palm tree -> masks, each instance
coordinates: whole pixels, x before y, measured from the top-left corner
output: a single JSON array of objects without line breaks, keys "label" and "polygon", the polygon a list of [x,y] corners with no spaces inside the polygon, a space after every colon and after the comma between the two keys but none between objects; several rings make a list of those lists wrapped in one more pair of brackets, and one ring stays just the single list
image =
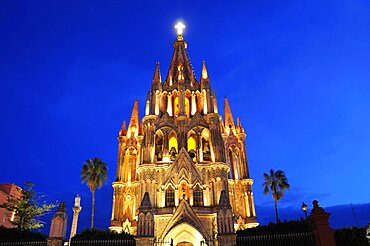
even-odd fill
[{"label": "palm tree", "polygon": [[92,209],[91,224],[91,228],[94,228],[94,216],[95,196],[95,192],[96,188],[101,188],[103,182],[107,180],[107,166],[105,162],[104,162],[99,158],[95,158],[87,160],[84,162],[81,173],[82,183],[86,182],[88,187],[89,187],[92,194]]},{"label": "palm tree", "polygon": [[284,191],[289,189],[290,187],[287,178],[285,174],[282,170],[277,170],[275,173],[273,169],[270,170],[270,176],[266,173],[263,174],[264,178],[264,184],[263,182],[264,190],[264,194],[267,195],[270,191],[272,194],[272,196],[274,200],[275,204],[276,222],[279,222],[278,215],[278,211],[277,204],[279,200],[283,197],[283,193]]}]

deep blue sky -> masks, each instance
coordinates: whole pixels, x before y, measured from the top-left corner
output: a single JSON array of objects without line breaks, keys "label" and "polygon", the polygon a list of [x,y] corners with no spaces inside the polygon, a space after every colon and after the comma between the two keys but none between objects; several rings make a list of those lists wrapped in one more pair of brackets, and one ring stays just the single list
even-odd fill
[{"label": "deep blue sky", "polygon": [[[109,165],[109,182],[97,192],[96,223],[97,227],[108,227],[110,218],[112,194],[111,184],[115,175],[117,151],[117,134],[123,120],[128,120],[134,100],[138,96],[141,116],[144,111],[144,99],[150,86],[156,61],[161,61],[162,78],[166,75],[176,36],[173,26],[178,19],[183,19],[187,27],[184,34],[193,66],[199,79],[202,59],[206,61],[212,87],[218,96],[219,108],[223,108],[223,97],[228,96],[234,116],[239,116],[248,134],[247,144],[251,174],[255,181],[254,192],[259,220],[263,223],[274,220],[272,198],[262,194],[262,174],[271,168],[285,170],[292,188],[280,202],[282,219],[300,217],[300,204],[317,198],[322,206],[333,208],[332,222],[337,226],[353,225],[354,221],[350,207],[341,205],[370,203],[368,185],[370,165],[370,2],[366,0],[240,1],[147,1],[141,4],[134,1],[0,1],[0,106],[1,121],[0,134],[1,163],[0,182],[21,184],[28,179],[36,184],[36,189],[45,193],[51,201],[66,201],[70,214],[74,196],[78,193],[83,197],[80,229],[89,225],[90,207],[90,192],[80,180],[79,173],[84,160],[98,155]],[[369,222],[370,206],[357,205],[355,210],[362,225]],[[339,208],[351,215],[346,217],[334,212]]]}]

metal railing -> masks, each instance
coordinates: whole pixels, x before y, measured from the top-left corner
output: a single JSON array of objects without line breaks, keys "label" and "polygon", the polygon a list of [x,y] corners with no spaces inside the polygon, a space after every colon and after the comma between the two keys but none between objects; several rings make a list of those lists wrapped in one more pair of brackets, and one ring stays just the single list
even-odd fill
[{"label": "metal railing", "polygon": [[47,241],[45,240],[41,241],[15,241],[1,242],[0,240],[0,246],[47,246]]},{"label": "metal railing", "polygon": [[248,235],[238,236],[236,241],[237,241],[236,245],[245,246],[268,246],[272,245],[281,246],[315,246],[314,237],[312,232],[302,232],[300,233],[296,233],[274,234]]},{"label": "metal railing", "polygon": [[136,241],[133,239],[90,239],[92,240],[86,239],[83,239],[79,240],[72,240],[70,244],[70,246],[94,246],[134,246],[136,245]]}]

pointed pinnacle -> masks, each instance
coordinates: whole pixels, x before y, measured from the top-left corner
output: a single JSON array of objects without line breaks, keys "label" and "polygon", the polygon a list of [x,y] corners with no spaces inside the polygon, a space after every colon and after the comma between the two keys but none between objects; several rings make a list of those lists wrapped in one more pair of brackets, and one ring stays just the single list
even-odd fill
[{"label": "pointed pinnacle", "polygon": [[233,126],[235,125],[234,122],[233,116],[231,110],[227,97],[225,95],[224,106],[224,112],[225,126],[228,127],[229,127],[229,125]]},{"label": "pointed pinnacle", "polygon": [[126,121],[124,120],[122,124],[122,125],[121,129],[125,131],[127,130],[126,125]]},{"label": "pointed pinnacle", "polygon": [[156,62],[155,72],[154,73],[152,82],[152,86],[156,87],[155,89],[161,88],[162,83],[160,71],[160,66],[159,62]]},{"label": "pointed pinnacle", "polygon": [[129,127],[128,131],[134,131],[134,132],[138,131],[139,125],[139,120],[138,103],[138,99],[136,99],[134,103],[130,120]]},{"label": "pointed pinnacle", "polygon": [[149,90],[148,90],[146,98],[146,101],[150,101],[150,97],[151,95]]},{"label": "pointed pinnacle", "polygon": [[202,64],[202,79],[208,79],[208,74],[205,61],[203,61]]},{"label": "pointed pinnacle", "polygon": [[237,127],[240,128],[242,127],[241,122],[239,117],[237,117]]},{"label": "pointed pinnacle", "polygon": [[121,129],[119,132],[119,135],[122,136],[127,134],[126,123],[126,121],[123,121]]}]

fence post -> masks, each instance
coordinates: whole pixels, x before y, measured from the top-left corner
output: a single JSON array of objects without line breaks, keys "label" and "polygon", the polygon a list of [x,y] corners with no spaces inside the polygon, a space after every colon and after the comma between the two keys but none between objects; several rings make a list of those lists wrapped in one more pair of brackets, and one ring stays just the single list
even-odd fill
[{"label": "fence post", "polygon": [[319,206],[318,201],[314,199],[313,204],[313,208],[309,217],[308,218],[313,224],[314,228],[313,230],[316,243],[316,246],[336,246],[336,242],[334,237],[334,233],[330,227],[328,222],[330,214],[330,213],[325,212],[323,208]]},{"label": "fence post", "polygon": [[47,239],[47,245],[50,246],[63,246],[63,245],[66,240],[65,241],[67,226],[67,216],[66,207],[64,202],[61,202],[59,206],[52,219],[51,224],[49,236]]}]

